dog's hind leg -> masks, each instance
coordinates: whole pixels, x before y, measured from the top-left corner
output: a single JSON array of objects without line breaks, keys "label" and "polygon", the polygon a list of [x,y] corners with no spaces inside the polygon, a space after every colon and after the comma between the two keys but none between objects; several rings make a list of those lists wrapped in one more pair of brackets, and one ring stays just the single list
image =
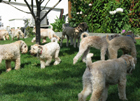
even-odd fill
[{"label": "dog's hind leg", "polygon": [[113,49],[112,47],[108,47],[109,57],[111,59],[116,59],[117,57],[117,53],[118,49]]},{"label": "dog's hind leg", "polygon": [[73,45],[73,39],[74,38],[70,37],[70,45]]},{"label": "dog's hind leg", "polygon": [[108,96],[108,91],[109,85],[105,85],[107,86],[105,87],[101,96],[100,101],[106,101]]},{"label": "dog's hind leg", "polygon": [[62,33],[61,41],[60,46],[62,46],[63,40],[65,38],[65,34]]},{"label": "dog's hind leg", "polygon": [[87,75],[89,71],[89,70],[87,67],[83,75],[83,89],[78,95],[78,101],[86,101],[87,96],[92,92],[92,88],[90,78],[89,80],[89,75]]},{"label": "dog's hind leg", "polygon": [[6,64],[6,70],[8,73],[11,69],[11,61],[6,60],[5,62]]},{"label": "dog's hind leg", "polygon": [[55,58],[55,60],[54,65],[58,65],[61,61],[62,60],[58,57],[59,55],[59,51],[61,50],[56,50],[54,58]]},{"label": "dog's hind leg", "polygon": [[123,76],[118,84],[118,90],[119,94],[118,94],[120,99],[123,100],[127,100],[126,95],[126,81],[127,81]]},{"label": "dog's hind leg", "polygon": [[74,48],[76,48],[76,36],[74,36]]},{"label": "dog's hind leg", "polygon": [[87,55],[90,51],[90,47],[88,47],[86,51],[84,53],[82,57],[82,61],[85,62],[86,62],[86,57]]}]

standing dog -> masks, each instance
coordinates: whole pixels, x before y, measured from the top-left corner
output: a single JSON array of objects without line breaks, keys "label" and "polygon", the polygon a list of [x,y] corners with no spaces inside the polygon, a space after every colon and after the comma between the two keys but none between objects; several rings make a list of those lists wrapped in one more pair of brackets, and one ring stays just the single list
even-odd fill
[{"label": "standing dog", "polygon": [[69,40],[70,38],[71,40],[71,45],[73,45],[73,38],[74,40],[74,46],[76,49],[76,39],[78,39],[78,42],[77,47],[79,47],[81,33],[87,30],[88,26],[87,26],[86,22],[83,22],[81,23],[75,28],[67,26],[67,24],[65,25],[64,23],[62,27],[63,28],[62,35],[61,40],[62,38],[60,45],[61,46],[62,46],[63,38],[64,40],[66,34],[67,40],[66,46],[68,46]]},{"label": "standing dog", "polygon": [[7,30],[3,29],[4,30],[0,30],[0,40],[4,40],[8,39],[9,41],[9,34]]},{"label": "standing dog", "polygon": [[[106,36],[100,37],[102,36],[88,36],[84,38],[83,38],[80,43],[79,50],[79,51],[76,56],[75,56],[73,60],[73,64],[75,64],[82,55],[82,61],[85,62],[86,60],[86,56],[89,52],[90,51],[90,47],[93,47],[100,50],[101,52],[101,60],[105,60],[105,55],[107,51],[108,45],[107,41],[106,40]],[[113,35],[109,36],[109,38],[110,40],[114,38],[120,36],[118,35]]]},{"label": "standing dog", "polygon": [[14,43],[2,45],[0,45],[0,64],[2,60],[3,60],[7,61],[4,63],[6,63],[6,67],[7,71],[10,71],[11,69],[11,61],[14,61],[15,63],[15,67],[16,71],[18,69],[20,69],[20,50],[22,54],[23,53],[27,53],[28,51],[28,47],[24,41],[20,40],[15,42]]},{"label": "standing dog", "polygon": [[136,48],[134,42],[134,41],[131,37],[127,36],[122,36],[115,38],[111,40],[108,39],[108,34],[106,37],[107,42],[109,45],[108,44],[109,58],[112,59],[118,58],[116,57],[118,56],[117,53],[119,49],[123,50],[123,54],[126,54],[131,53],[132,57],[134,57],[135,61],[136,64],[137,60],[136,55],[137,55]]},{"label": "standing dog", "polygon": [[62,60],[58,57],[59,55],[60,47],[58,43],[57,44],[57,39],[56,38],[52,38],[52,42],[48,43],[44,45],[40,45],[36,44],[31,46],[30,54],[31,53],[33,55],[37,55],[39,57],[41,65],[41,69],[45,68],[45,66],[49,66],[52,60],[53,57],[55,60],[54,65],[58,65],[61,61]]},{"label": "standing dog", "polygon": [[104,61],[99,61],[92,63],[91,58],[94,55],[92,54],[88,54],[87,57],[86,65],[87,67],[83,75],[83,89],[78,95],[78,101],[86,101],[86,97],[91,93],[92,93],[91,96],[90,101],[106,101],[108,95],[108,91],[109,85],[113,85],[118,84],[118,90],[119,94],[118,94],[120,99],[123,100],[127,100],[126,95],[126,90],[125,92],[126,87],[126,83],[127,79],[126,76],[129,72],[130,74],[132,70],[135,69],[134,58],[132,56],[128,55],[124,55],[117,59],[115,59]]},{"label": "standing dog", "polygon": [[[46,41],[47,36],[50,40],[54,37],[56,37],[59,41],[60,39],[55,33],[53,30],[53,26],[51,25],[50,24],[51,28],[47,29],[41,28],[40,31],[40,35],[43,40],[42,43],[45,43]],[[35,42],[36,41],[36,37],[34,37],[31,42]],[[33,32],[37,33],[36,32],[36,28],[34,26]]]},{"label": "standing dog", "polygon": [[11,31],[12,40],[14,40],[15,37],[17,37],[18,41],[22,35],[22,38],[24,38],[24,34],[20,29],[20,28],[17,29],[16,30],[14,29],[9,30]]}]

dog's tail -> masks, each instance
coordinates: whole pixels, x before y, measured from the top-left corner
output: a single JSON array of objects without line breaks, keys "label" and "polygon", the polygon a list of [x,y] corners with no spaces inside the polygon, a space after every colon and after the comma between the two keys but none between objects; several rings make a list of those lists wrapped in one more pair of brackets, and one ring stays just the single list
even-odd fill
[{"label": "dog's tail", "polygon": [[52,37],[54,38],[51,38],[51,42],[58,42],[58,39],[56,37]]},{"label": "dog's tail", "polygon": [[53,26],[52,25],[48,25],[51,27],[49,28],[53,30]]},{"label": "dog's tail", "polygon": [[86,63],[87,67],[89,67],[90,68],[92,64],[92,62],[91,58],[94,54],[92,53],[88,53],[87,57],[86,58]]},{"label": "dog's tail", "polygon": [[110,42],[109,37],[110,36],[106,35],[106,40],[109,45]]},{"label": "dog's tail", "polygon": [[81,35],[81,39],[85,38],[86,37],[90,35],[86,32],[83,32]]}]

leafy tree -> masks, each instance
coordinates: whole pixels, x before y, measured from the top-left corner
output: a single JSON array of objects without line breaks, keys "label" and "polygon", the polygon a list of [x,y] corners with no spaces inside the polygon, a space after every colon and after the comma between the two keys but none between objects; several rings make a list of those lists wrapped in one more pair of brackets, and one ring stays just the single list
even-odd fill
[{"label": "leafy tree", "polygon": [[36,43],[39,44],[40,44],[40,24],[42,20],[46,17],[48,13],[58,5],[61,1],[62,0],[58,0],[58,2],[51,8],[45,13],[43,17],[40,17],[40,14],[45,8],[49,2],[50,0],[47,1],[45,5],[44,8],[41,9],[41,6],[44,1],[45,1],[47,0],[35,0],[36,8],[37,8],[37,12],[35,15],[34,8],[34,0],[30,0],[31,4],[30,6],[29,4],[29,0],[27,1],[28,0],[24,0],[24,1],[28,8],[30,12],[27,12],[23,10],[19,9],[16,7],[10,4],[10,1],[12,0],[9,0],[9,2],[6,2],[2,0],[0,0],[0,2],[2,2],[12,6],[13,7],[21,11],[32,15],[35,21],[36,33]]}]

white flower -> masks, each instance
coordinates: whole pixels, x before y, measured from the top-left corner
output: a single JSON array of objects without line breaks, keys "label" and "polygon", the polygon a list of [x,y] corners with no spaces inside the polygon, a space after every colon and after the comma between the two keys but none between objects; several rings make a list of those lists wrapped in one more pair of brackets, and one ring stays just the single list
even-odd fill
[{"label": "white flower", "polygon": [[117,8],[116,11],[118,13],[122,13],[123,11],[123,9],[121,8]]},{"label": "white flower", "polygon": [[82,11],[80,11],[80,14],[82,14]]},{"label": "white flower", "polygon": [[76,13],[79,14],[79,12]]},{"label": "white flower", "polygon": [[116,11],[110,11],[108,12],[112,15],[116,14]]},{"label": "white flower", "polygon": [[91,2],[89,5],[90,6],[92,6]]}]

